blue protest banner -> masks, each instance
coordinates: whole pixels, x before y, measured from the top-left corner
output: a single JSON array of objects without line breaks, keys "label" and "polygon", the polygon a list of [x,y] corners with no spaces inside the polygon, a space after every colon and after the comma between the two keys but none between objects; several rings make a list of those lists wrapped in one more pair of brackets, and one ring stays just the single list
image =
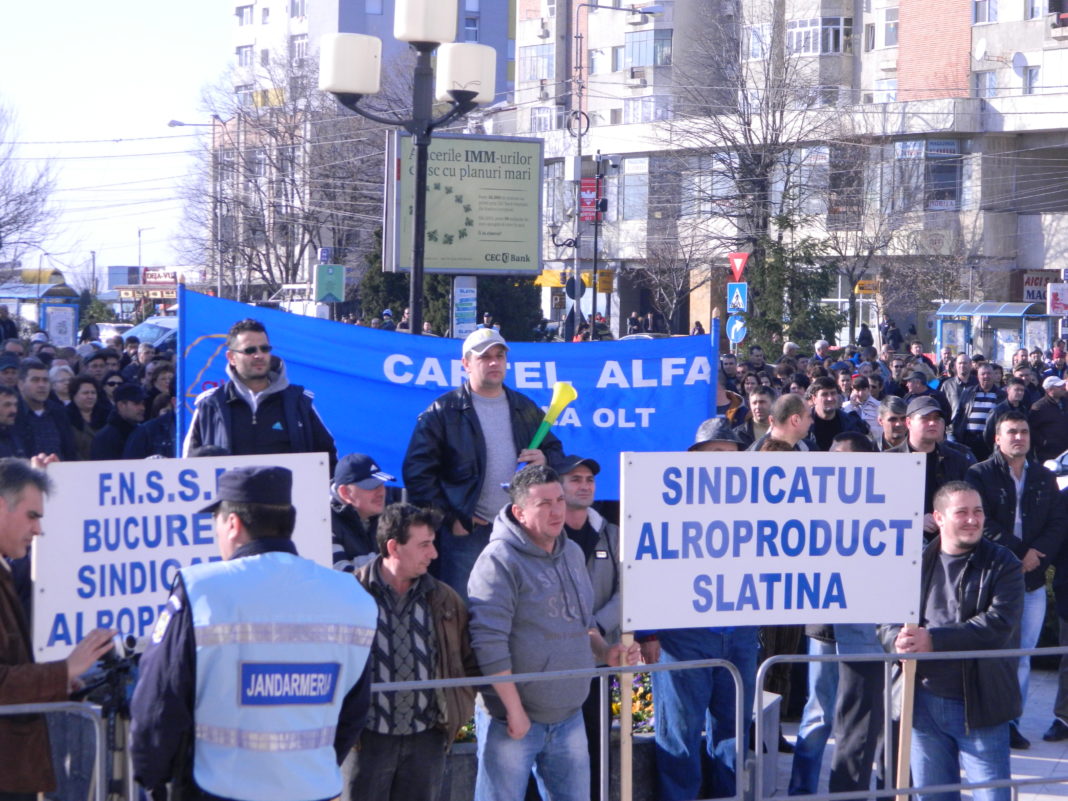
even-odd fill
[{"label": "blue protest banner", "polygon": [[[179,338],[180,432],[184,436],[196,395],[225,381],[225,332],[238,320],[252,316],[265,324],[276,354],[284,360],[289,381],[306,387],[315,394],[315,405],[336,440],[339,453],[368,452],[389,472],[400,477],[405,451],[418,414],[464,378],[459,340],[419,337],[305,317],[206,296],[181,288]],[[619,498],[618,454],[623,451],[686,450],[700,422],[715,413],[715,383],[718,367],[718,321],[713,321],[712,335],[623,342],[559,343],[510,343],[508,384],[547,409],[556,380],[573,382],[579,398],[566,409],[552,430],[564,443],[565,451],[597,459],[603,468],[598,480],[598,498]]]}]

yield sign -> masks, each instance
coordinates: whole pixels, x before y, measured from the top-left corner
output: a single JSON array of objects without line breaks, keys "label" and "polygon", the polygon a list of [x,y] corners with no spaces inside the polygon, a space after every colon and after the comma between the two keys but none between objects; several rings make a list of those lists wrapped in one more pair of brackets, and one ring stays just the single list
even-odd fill
[{"label": "yield sign", "polygon": [[728,256],[730,267],[736,281],[740,281],[749,257],[749,253],[741,252],[729,253]]}]

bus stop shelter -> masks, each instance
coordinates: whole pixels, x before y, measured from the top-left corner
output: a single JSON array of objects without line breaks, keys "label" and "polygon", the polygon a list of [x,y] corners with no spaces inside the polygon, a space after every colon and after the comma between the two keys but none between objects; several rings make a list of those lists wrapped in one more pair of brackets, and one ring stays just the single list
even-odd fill
[{"label": "bus stop shelter", "polygon": [[942,304],[936,313],[936,340],[939,352],[947,346],[954,352],[982,353],[990,359],[1004,365],[1011,364],[1012,353],[1023,346],[1029,350],[1037,346],[1046,351],[1052,342],[1055,319],[1047,315],[1043,304],[1031,302],[967,301],[955,301]]}]

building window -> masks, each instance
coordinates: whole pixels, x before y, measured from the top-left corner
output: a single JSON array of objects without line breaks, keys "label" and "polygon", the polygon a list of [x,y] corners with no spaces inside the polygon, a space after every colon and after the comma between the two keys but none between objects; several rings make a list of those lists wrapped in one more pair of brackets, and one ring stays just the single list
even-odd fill
[{"label": "building window", "polygon": [[253,104],[253,84],[235,85],[234,91],[238,106],[250,108]]},{"label": "building window", "polygon": [[1024,68],[1023,94],[1028,95],[1035,94],[1039,84],[1039,72],[1040,68],[1037,66],[1028,66]]},{"label": "building window", "polygon": [[893,202],[895,211],[904,213],[917,211],[921,209],[932,211],[958,211],[960,203],[962,162],[959,142],[955,140],[910,140],[895,142],[895,160]]},{"label": "building window", "polygon": [[895,77],[890,79],[880,79],[875,81],[875,90],[873,100],[876,103],[885,103],[896,102],[896,96],[898,80]]},{"label": "building window", "polygon": [[555,47],[553,43],[539,45],[519,47],[519,81],[531,81],[554,78]]},{"label": "building window", "polygon": [[383,6],[383,0],[365,0],[365,13],[369,15],[381,15],[384,13]]},{"label": "building window", "polygon": [[648,211],[648,157],[634,157],[623,159],[622,193],[622,219],[629,220],[645,219]]},{"label": "building window", "polygon": [[814,18],[802,20],[791,20],[786,23],[786,46],[788,52],[798,54],[815,54],[819,52],[819,18]]},{"label": "building window", "polygon": [[898,44],[898,30],[899,8],[889,8],[884,11],[883,47],[896,47]]},{"label": "building window", "polygon": [[821,52],[825,54],[852,53],[852,18],[830,17],[824,17],[821,23]]},{"label": "building window", "polygon": [[875,41],[876,27],[874,23],[869,23],[864,25],[864,51],[867,52],[874,50],[875,46]]},{"label": "building window", "polygon": [[672,29],[656,29],[625,33],[625,67],[666,66],[671,64]]},{"label": "building window", "polygon": [[623,108],[612,108],[610,111],[610,125],[618,125],[623,123]]},{"label": "building window", "polygon": [[624,98],[623,115],[624,124],[644,123],[667,119],[670,117],[670,101],[668,97],[663,95],[650,95],[642,97]]},{"label": "building window", "polygon": [[480,10],[480,0],[465,0],[465,12],[471,12],[478,13]]},{"label": "building window", "polygon": [[614,46],[611,48],[612,68],[612,72],[622,71],[625,67],[625,47],[621,45],[619,46]]},{"label": "building window", "polygon": [[980,24],[997,22],[998,17],[997,12],[997,0],[973,0],[973,24]]},{"label": "building window", "polygon": [[308,38],[306,34],[299,34],[290,37],[289,48],[289,53],[293,66],[302,66],[307,53]]},{"label": "building window", "polygon": [[478,42],[479,38],[479,17],[466,16],[464,22],[464,34],[466,42]]},{"label": "building window", "polygon": [[306,0],[290,0],[290,14],[291,18],[298,18],[306,16]]},{"label": "building window", "polygon": [[709,156],[702,156],[691,159],[682,177],[680,213],[684,216],[706,216],[730,211],[735,205],[737,195],[733,176],[737,174],[737,157],[727,152],[716,152]]},{"label": "building window", "polygon": [[260,63],[261,67],[268,67],[270,64],[270,50],[266,48],[261,50],[260,57]]},{"label": "building window", "polygon": [[556,8],[556,0],[546,0],[546,17],[554,17]]},{"label": "building window", "polygon": [[251,25],[253,21],[253,6],[250,5],[246,6],[240,6],[236,8],[235,12],[240,26]]},{"label": "building window", "polygon": [[560,222],[562,215],[561,211],[565,205],[563,173],[563,162],[559,161],[545,163],[543,174],[544,185],[543,202],[543,215],[545,220],[552,222]]},{"label": "building window", "polygon": [[747,26],[743,29],[743,57],[747,60],[762,60],[767,58],[768,54],[771,31],[771,26],[767,24]]},{"label": "building window", "polygon": [[796,54],[827,54],[851,52],[852,18],[829,17],[787,21],[786,26],[786,46],[788,52]]},{"label": "building window", "polygon": [[981,71],[974,73],[975,91],[975,96],[981,98],[992,98],[997,96],[997,91],[996,72],[992,70],[988,71]]},{"label": "building window", "polygon": [[548,132],[556,129],[556,109],[548,107],[535,107],[530,110],[530,133]]},{"label": "building window", "polygon": [[250,44],[246,46],[240,46],[236,48],[236,59],[239,67],[249,67],[253,66],[253,48]]},{"label": "building window", "polygon": [[1046,6],[1047,0],[1025,0],[1025,19],[1036,19],[1044,16],[1046,12]]},{"label": "building window", "polygon": [[270,17],[270,7],[264,7],[261,11],[261,24],[268,24]]}]

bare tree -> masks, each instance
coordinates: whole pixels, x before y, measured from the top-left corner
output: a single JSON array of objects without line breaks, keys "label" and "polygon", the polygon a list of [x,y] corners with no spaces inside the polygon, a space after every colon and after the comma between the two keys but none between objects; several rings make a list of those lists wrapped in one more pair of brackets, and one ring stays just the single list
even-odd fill
[{"label": "bare tree", "polygon": [[374,248],[373,232],[381,220],[384,129],[337,107],[333,97],[316,90],[316,60],[287,53],[276,54],[258,69],[255,83],[236,85],[231,75],[206,95],[206,106],[214,121],[210,145],[203,154],[202,168],[188,185],[185,242],[186,256],[210,265],[213,279],[220,275],[236,295],[240,285],[261,286],[271,294],[284,285],[309,282],[309,270],[319,247],[333,248],[332,261],[354,265],[364,264],[364,254]]},{"label": "bare tree", "polygon": [[50,230],[55,216],[48,202],[54,189],[54,176],[48,167],[27,167],[15,157],[15,129],[13,113],[0,105],[0,263],[7,261],[15,262],[25,250],[40,247]]},{"label": "bare tree", "polygon": [[[816,41],[816,51],[846,48],[852,32],[844,24],[805,32],[787,31],[784,0],[757,0],[743,4],[713,1],[685,5],[685,20],[676,20],[676,31],[685,30],[686,41],[675,46],[673,117],[662,126],[664,140],[678,154],[673,177],[681,193],[680,226],[703,240],[706,255],[724,260],[728,251],[749,251],[749,274],[770,280],[751,281],[749,323],[756,340],[765,341],[801,324],[795,313],[812,301],[805,284],[825,285],[833,260],[820,253],[817,218],[826,213],[828,143],[841,141],[837,89],[823,85],[849,83],[845,76],[833,81],[820,71],[823,59],[811,58],[811,42]],[[808,325],[829,325],[832,317],[804,315]]]},{"label": "bare tree", "polygon": [[630,278],[635,284],[648,290],[652,306],[664,319],[670,333],[678,333],[680,326],[679,313],[694,292],[710,283],[714,274],[701,238],[692,231],[677,236],[661,236],[647,239],[644,265],[629,272]]}]

